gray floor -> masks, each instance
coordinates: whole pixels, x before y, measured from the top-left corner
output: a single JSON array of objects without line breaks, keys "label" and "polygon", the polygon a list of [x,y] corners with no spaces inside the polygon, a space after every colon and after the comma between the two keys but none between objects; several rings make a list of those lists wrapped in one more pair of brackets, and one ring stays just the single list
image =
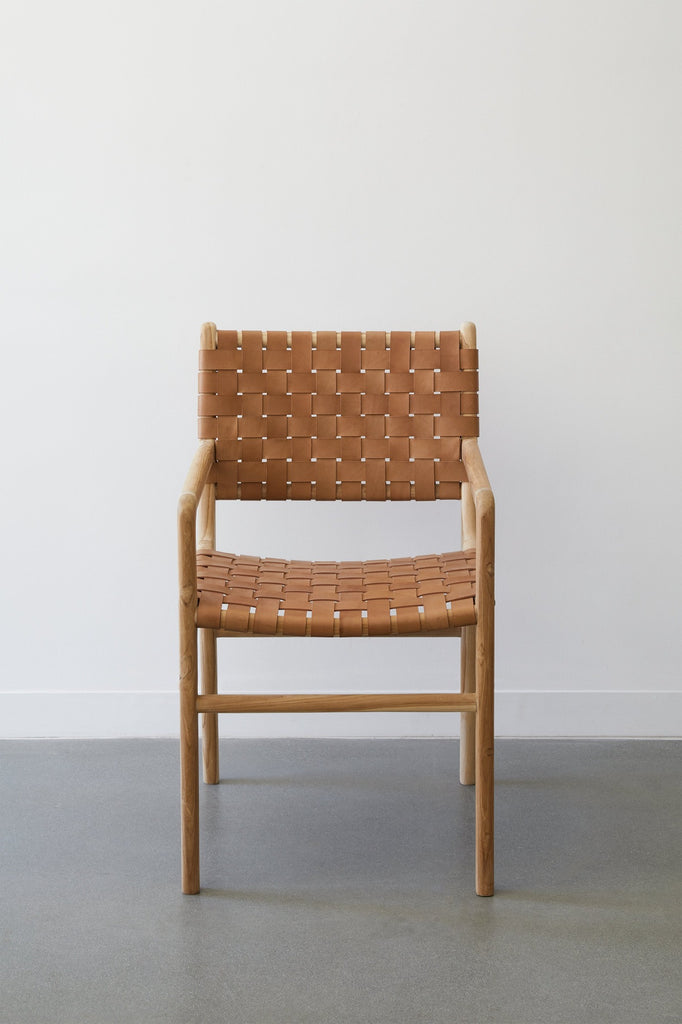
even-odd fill
[{"label": "gray floor", "polygon": [[0,743],[2,838],[0,1017],[1,1024],[96,1024],[114,1022],[201,1024],[484,1024],[655,1024],[682,1021],[682,850],[681,745],[674,742],[568,741],[497,741],[497,895],[490,900],[473,896],[473,791],[456,784],[458,745],[449,740],[224,741],[221,746],[223,785],[202,788],[202,892],[198,897],[181,897],[178,876],[178,771],[176,743],[168,741],[41,741]]}]

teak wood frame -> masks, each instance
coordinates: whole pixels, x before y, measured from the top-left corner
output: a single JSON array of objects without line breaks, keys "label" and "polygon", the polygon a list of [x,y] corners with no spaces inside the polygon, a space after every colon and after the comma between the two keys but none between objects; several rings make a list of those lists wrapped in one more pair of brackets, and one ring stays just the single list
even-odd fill
[{"label": "teak wood frame", "polygon": [[[461,712],[460,783],[475,786],[476,829],[475,833],[476,894],[489,897],[494,891],[494,528],[495,511],[494,498],[476,438],[462,438],[462,457],[468,480],[462,484],[461,507],[462,549],[476,551],[476,624],[428,634],[461,636],[460,693],[251,695],[217,694],[217,636],[239,635],[197,627],[197,550],[215,549],[215,484],[206,482],[216,457],[214,440],[201,440],[190,467],[178,502],[181,779],[182,892],[196,895],[200,889],[199,842],[199,715],[203,714],[202,731],[203,772],[205,784],[219,783],[218,738],[218,713],[370,711],[454,711]],[[462,347],[476,348],[476,327],[470,322],[461,326]],[[209,323],[202,328],[201,348],[216,348],[216,326]],[[197,690],[201,675],[201,695]]]}]

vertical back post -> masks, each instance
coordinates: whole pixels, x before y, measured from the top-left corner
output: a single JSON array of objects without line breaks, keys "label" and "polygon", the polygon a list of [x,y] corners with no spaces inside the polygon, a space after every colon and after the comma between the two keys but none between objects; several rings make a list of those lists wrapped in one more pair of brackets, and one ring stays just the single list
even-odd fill
[{"label": "vertical back post", "polygon": [[494,623],[495,508],[492,490],[479,491],[476,504],[477,526],[476,572],[477,610],[476,641],[476,688],[477,702],[476,725],[476,892],[482,896],[493,896],[494,888]]},{"label": "vertical back post", "polygon": [[[476,718],[474,713],[462,713],[460,717],[460,784],[472,786],[475,782],[475,742]],[[460,671],[462,693],[475,693],[476,626],[463,626],[461,633],[461,666]],[[468,482],[463,482],[461,498],[461,538],[462,550],[473,550],[476,545],[476,515],[471,486]],[[460,329],[461,347],[466,348],[476,348],[476,327],[472,322],[465,322]]]},{"label": "vertical back post", "polygon": [[[205,784],[219,784],[219,747],[218,714],[205,712],[202,716],[202,748],[203,776]],[[216,484],[209,481],[204,487],[198,508],[197,519],[198,550],[214,550],[216,542],[216,526],[215,522],[216,500]],[[200,658],[200,681],[202,694],[212,695],[217,693],[217,652],[216,635],[214,630],[201,628],[199,632]],[[200,348],[214,350],[217,346],[217,330],[215,324],[208,322],[201,327]]]}]

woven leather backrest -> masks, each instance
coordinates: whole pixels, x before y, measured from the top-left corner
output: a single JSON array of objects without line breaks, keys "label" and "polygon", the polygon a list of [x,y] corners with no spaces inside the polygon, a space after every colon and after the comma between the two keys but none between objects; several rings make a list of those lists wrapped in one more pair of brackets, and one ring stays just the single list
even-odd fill
[{"label": "woven leather backrest", "polygon": [[199,437],[216,439],[216,465],[213,472],[217,498],[256,500],[393,500],[457,498],[466,475],[461,459],[461,438],[478,436],[478,350],[461,347],[460,332],[338,332],[217,331],[217,349],[200,349],[199,400]]}]

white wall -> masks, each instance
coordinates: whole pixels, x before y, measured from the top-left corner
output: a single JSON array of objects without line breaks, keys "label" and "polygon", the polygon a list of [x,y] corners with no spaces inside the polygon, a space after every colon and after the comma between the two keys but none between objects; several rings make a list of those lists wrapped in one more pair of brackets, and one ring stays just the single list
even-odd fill
[{"label": "white wall", "polygon": [[[4,481],[1,735],[164,735],[176,730],[175,503],[194,446],[196,349],[201,321],[248,328],[448,328],[470,318],[478,323],[482,371],[482,445],[498,501],[498,721],[500,734],[677,735],[681,733],[679,405],[681,305],[680,6],[672,0],[487,0],[251,0],[247,3],[120,0],[115,4],[14,0],[3,7],[0,47],[3,105],[2,269]],[[227,550],[307,557],[360,557],[412,553],[426,518],[426,548],[452,548],[457,505],[229,506],[222,541]],[[414,676],[435,689],[450,687],[459,661],[457,641],[248,641],[223,642],[222,685],[268,690],[275,670],[282,689],[408,688]],[[456,715],[222,718],[223,734],[447,734],[458,728]]]}]

